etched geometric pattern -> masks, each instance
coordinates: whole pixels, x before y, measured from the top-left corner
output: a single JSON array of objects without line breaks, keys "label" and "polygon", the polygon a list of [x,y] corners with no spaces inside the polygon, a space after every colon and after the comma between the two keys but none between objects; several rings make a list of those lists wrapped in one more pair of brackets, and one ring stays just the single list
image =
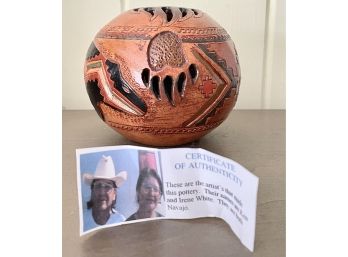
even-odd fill
[{"label": "etched geometric pattern", "polygon": [[204,98],[209,98],[213,95],[215,88],[216,90],[217,85],[212,79],[212,77],[208,75],[206,75],[205,78],[202,79],[202,84],[200,84],[199,88],[201,93],[206,97]]},{"label": "etched geometric pattern", "polygon": [[206,69],[211,75],[214,79],[214,84],[209,78],[209,76],[205,76],[202,82],[200,89],[202,93],[206,96],[207,100],[197,111],[195,114],[183,123],[183,126],[187,127],[191,127],[200,124],[203,120],[205,121],[207,116],[218,106],[221,101],[223,101],[231,87],[230,85],[231,81],[225,70],[217,63],[211,58],[200,48],[192,48],[192,53],[197,59]]},{"label": "etched geometric pattern", "polygon": [[146,110],[147,109],[143,110],[130,101],[116,90],[114,91],[112,90],[113,86],[109,83],[108,77],[106,73],[106,68],[102,60],[98,60],[94,61],[86,63],[86,77],[94,78],[98,80],[98,85],[100,88],[100,93],[104,98],[104,102],[109,105],[113,107],[131,114],[139,116],[143,116]]},{"label": "etched geometric pattern", "polygon": [[236,78],[239,75],[235,75],[233,69],[227,66],[227,65],[226,61],[218,56],[215,51],[210,51],[207,44],[198,44],[198,46],[206,55],[220,66],[226,73],[231,80],[232,82],[232,86],[233,88],[237,88],[237,86],[238,82]]}]

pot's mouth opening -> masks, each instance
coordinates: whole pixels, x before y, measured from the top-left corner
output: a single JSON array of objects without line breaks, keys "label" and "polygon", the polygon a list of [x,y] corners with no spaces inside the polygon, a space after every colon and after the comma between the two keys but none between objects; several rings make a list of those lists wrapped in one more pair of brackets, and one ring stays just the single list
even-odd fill
[{"label": "pot's mouth opening", "polygon": [[165,14],[166,16],[166,21],[169,22],[173,19],[174,11],[175,13],[178,9],[181,14],[181,18],[183,18],[187,16],[188,14],[193,13],[194,16],[196,16],[200,14],[201,12],[200,10],[188,8],[180,7],[170,7],[167,6],[163,7],[148,7],[138,8],[134,8],[133,11],[138,12],[142,12],[144,11],[148,13],[152,16],[155,16],[156,13],[160,13],[161,12]]}]

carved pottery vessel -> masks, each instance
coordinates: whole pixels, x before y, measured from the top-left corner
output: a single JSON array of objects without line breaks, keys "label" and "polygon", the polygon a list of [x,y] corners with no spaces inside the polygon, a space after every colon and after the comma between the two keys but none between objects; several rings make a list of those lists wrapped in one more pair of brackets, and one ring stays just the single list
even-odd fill
[{"label": "carved pottery vessel", "polygon": [[223,122],[236,103],[240,84],[240,68],[235,45],[226,31],[204,12],[194,9],[171,7],[149,7],[130,10],[119,15],[99,31],[95,37],[87,53],[84,70],[84,76],[89,97],[100,118],[110,126],[128,139],[148,145],[161,146],[171,146],[183,144],[196,140],[208,133]]}]

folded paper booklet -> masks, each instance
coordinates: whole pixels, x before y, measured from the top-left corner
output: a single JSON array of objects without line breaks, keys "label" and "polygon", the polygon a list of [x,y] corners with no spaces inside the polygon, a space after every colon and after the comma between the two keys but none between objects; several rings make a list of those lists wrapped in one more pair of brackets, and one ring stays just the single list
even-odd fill
[{"label": "folded paper booklet", "polygon": [[253,251],[254,245],[258,182],[258,178],[242,166],[234,161],[200,148],[183,148],[161,149],[130,146],[116,146],[112,147],[104,147],[80,149],[76,149],[77,163],[77,178],[80,220],[80,235],[106,227],[155,219],[189,219],[203,217],[216,217],[224,219],[241,241],[249,250]]}]

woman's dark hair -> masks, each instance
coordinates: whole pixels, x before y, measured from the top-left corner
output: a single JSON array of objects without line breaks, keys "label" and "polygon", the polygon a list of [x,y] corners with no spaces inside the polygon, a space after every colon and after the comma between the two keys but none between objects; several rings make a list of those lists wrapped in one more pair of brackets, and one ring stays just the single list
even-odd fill
[{"label": "woman's dark hair", "polygon": [[137,193],[139,192],[144,180],[147,178],[152,177],[156,179],[159,185],[160,193],[162,196],[163,192],[163,187],[162,182],[157,172],[153,169],[147,168],[145,168],[141,170],[137,181],[136,187],[136,191]]},{"label": "woman's dark hair", "polygon": [[[87,203],[87,209],[91,209],[92,208],[94,204],[92,199],[92,195],[91,194],[91,198]],[[115,206],[116,204],[116,199],[114,200],[113,201],[111,205],[111,212],[114,213],[116,212]],[[94,187],[94,183],[99,180],[97,179],[95,179],[91,184],[91,191],[92,191]],[[112,181],[113,182],[113,186],[116,190],[117,187],[114,181]]]}]

